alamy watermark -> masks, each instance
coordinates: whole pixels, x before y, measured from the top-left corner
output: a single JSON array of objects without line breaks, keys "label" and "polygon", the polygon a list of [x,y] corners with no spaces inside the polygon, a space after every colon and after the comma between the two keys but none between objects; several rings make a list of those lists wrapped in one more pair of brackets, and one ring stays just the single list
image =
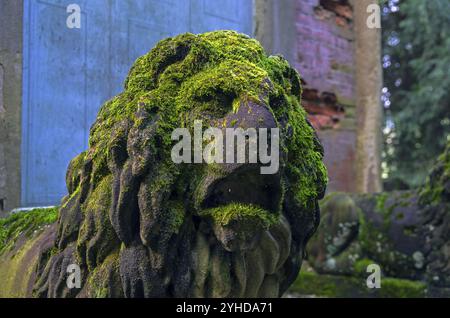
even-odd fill
[{"label": "alamy watermark", "polygon": [[377,264],[371,264],[367,266],[366,271],[368,273],[372,273],[367,277],[366,284],[369,289],[371,289],[377,288],[377,289],[381,288],[381,269],[379,265]]},{"label": "alamy watermark", "polygon": [[380,5],[376,4],[371,4],[367,6],[366,12],[370,15],[367,17],[366,24],[369,29],[380,29],[381,27],[381,10]]},{"label": "alamy watermark", "polygon": [[80,29],[81,27],[81,9],[79,5],[77,4],[69,4],[66,9],[66,12],[69,13],[69,14],[66,20],[66,25],[69,29],[73,29],[75,28]]},{"label": "alamy watermark", "polygon": [[66,284],[69,289],[77,288],[77,289],[81,288],[81,270],[79,265],[75,264],[72,264],[68,265],[66,270],[67,274],[69,274],[66,280]]},{"label": "alamy watermark", "polygon": [[[278,172],[279,166],[279,139],[280,137],[278,128],[270,128],[270,133],[268,128],[248,128],[244,130],[243,128],[219,128],[213,127],[207,128],[203,133],[202,129],[203,125],[201,120],[194,120],[194,134],[193,139],[188,128],[178,128],[173,131],[171,136],[172,140],[176,140],[179,142],[172,148],[171,157],[174,163],[249,163],[267,165],[260,167],[260,174],[274,174]],[[203,147],[204,142],[208,143]]]}]

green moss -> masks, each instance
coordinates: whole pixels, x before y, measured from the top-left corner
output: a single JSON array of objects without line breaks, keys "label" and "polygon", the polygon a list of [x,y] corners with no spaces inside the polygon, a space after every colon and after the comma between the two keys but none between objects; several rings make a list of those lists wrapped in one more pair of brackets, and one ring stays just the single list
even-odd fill
[{"label": "green moss", "polygon": [[82,209],[84,211],[90,210],[96,213],[100,210],[108,210],[110,206],[112,198],[112,188],[113,176],[109,174],[107,177],[103,178],[101,182],[97,186],[92,193],[92,194],[88,199]]},{"label": "green moss", "polygon": [[448,190],[450,182],[450,141],[449,141],[445,150],[444,153],[440,155],[425,183],[422,187],[420,191],[420,197],[419,202],[423,205],[429,205],[434,206],[439,204],[443,202],[448,202],[450,197]]},{"label": "green moss", "polygon": [[85,159],[86,157],[86,151],[84,151],[71,160],[68,171],[66,176],[66,180],[68,191],[69,189],[69,194],[72,194],[77,188],[80,182],[81,172],[82,167]]},{"label": "green moss", "polygon": [[405,226],[403,230],[404,235],[410,236],[414,236],[417,230],[418,229],[414,226]]},{"label": "green moss", "polygon": [[167,219],[166,219],[169,225],[170,231],[174,233],[178,233],[180,228],[182,225],[185,219],[185,210],[183,204],[180,202],[175,201],[171,201],[168,208],[170,212]]},{"label": "green moss", "polygon": [[409,255],[399,252],[394,246],[394,242],[391,241],[386,234],[390,225],[385,222],[381,228],[374,225],[372,221],[368,220],[361,216],[360,221],[359,243],[365,255],[371,259],[377,260],[376,264],[382,264],[383,271],[389,275],[393,275],[401,271],[403,275],[414,275],[416,271],[413,260]]},{"label": "green moss", "polygon": [[381,278],[381,288],[377,288],[371,289],[366,286],[366,278],[362,277],[332,276],[334,275],[321,275],[311,272],[301,272],[299,276],[290,289],[290,291],[304,295],[313,295],[327,297],[334,297],[338,298],[343,297],[381,298],[417,298],[426,297],[426,285],[419,281],[414,281],[402,279],[390,278]]},{"label": "green moss", "polygon": [[96,290],[93,296],[95,298],[107,298],[109,294],[108,288],[104,287],[105,288],[100,288]]},{"label": "green moss", "polygon": [[109,208],[111,200],[111,185],[113,180],[112,175],[110,175],[104,178],[97,186],[84,204],[82,208],[83,212],[89,211],[93,211],[94,213],[98,211],[106,210]]},{"label": "green moss", "polygon": [[102,264],[98,267],[89,275],[88,280],[89,283],[87,292],[89,297],[96,298],[100,298],[117,297],[122,295],[111,294],[116,290],[110,286],[114,284],[120,283],[119,274],[119,254],[117,250],[116,252],[109,255]]},{"label": "green moss", "polygon": [[332,280],[328,279],[326,275],[318,275],[312,272],[301,272],[297,279],[290,288],[290,291],[298,293],[305,295],[315,295],[329,297],[338,297],[338,287]]},{"label": "green moss", "polygon": [[269,226],[278,222],[278,216],[263,209],[257,206],[251,205],[246,205],[238,203],[230,203],[230,204],[211,209],[205,210],[199,214],[203,216],[208,216],[212,218],[216,224],[219,224],[224,226],[229,224],[231,221],[238,220],[249,219],[259,223],[265,227],[269,227]]},{"label": "green moss", "polygon": [[324,192],[328,179],[326,167],[322,163],[323,155],[322,157],[320,146],[315,138],[313,129],[307,121],[306,116],[306,112],[300,105],[300,100],[294,95],[284,96],[292,106],[288,108],[287,116],[289,120],[289,125],[287,130],[292,129],[293,133],[293,138],[289,138],[286,143],[286,147],[288,155],[288,163],[287,167],[288,173],[294,181],[292,186],[292,190],[297,201],[297,203],[306,208],[312,198],[316,198],[319,194]]},{"label": "green moss", "polygon": [[367,267],[370,265],[375,263],[375,262],[369,259],[365,258],[363,259],[361,259],[355,262],[354,267],[354,271],[356,275],[361,276],[367,276]]},{"label": "green moss", "polygon": [[35,272],[35,266],[38,260],[38,255],[35,251],[38,247],[37,245],[40,239],[37,235],[35,240],[21,240],[15,244],[13,249],[9,250],[2,250],[6,253],[0,257],[0,279],[1,283],[0,294],[0,298],[19,298],[28,297],[31,295],[28,294],[30,279]]},{"label": "green moss", "polygon": [[380,297],[406,298],[422,298],[426,296],[426,285],[419,281],[414,281],[403,279],[387,278],[382,279],[381,287],[379,293]]},{"label": "green moss", "polygon": [[386,214],[386,201],[388,197],[388,193],[381,193],[377,195],[376,200],[376,206],[375,208],[378,213]]},{"label": "green moss", "polygon": [[53,223],[57,220],[58,214],[58,207],[46,208],[34,209],[30,211],[26,211],[15,213],[4,219],[0,219],[0,254],[12,247],[21,234],[28,236],[32,235],[35,231],[39,230],[42,226]]}]

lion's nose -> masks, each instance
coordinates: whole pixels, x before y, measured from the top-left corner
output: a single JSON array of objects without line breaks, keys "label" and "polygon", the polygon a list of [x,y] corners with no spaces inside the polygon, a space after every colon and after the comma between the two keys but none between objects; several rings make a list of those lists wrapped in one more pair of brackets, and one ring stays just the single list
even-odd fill
[{"label": "lion's nose", "polygon": [[275,119],[272,113],[268,107],[263,103],[258,101],[250,100],[241,100],[238,108],[223,118],[219,119],[218,122],[222,123],[222,127],[231,128],[241,128],[245,129],[249,128],[253,128],[257,129],[262,128],[276,128],[277,126]]},{"label": "lion's nose", "polygon": [[[261,151],[259,141],[263,138],[267,139],[267,135],[263,135],[263,129],[265,133],[270,132],[272,128],[277,128],[277,124],[273,114],[270,110],[264,103],[251,100],[242,100],[238,109],[228,114],[223,118],[219,119],[216,123],[217,127],[221,127],[225,130],[224,139],[224,147],[227,154],[223,168],[229,172],[239,169],[242,164],[254,163],[255,159],[258,161]],[[232,145],[235,147],[230,147]]]},{"label": "lion's nose", "polygon": [[224,117],[216,120],[212,122],[212,126],[221,128],[223,132],[223,163],[220,164],[220,169],[226,173],[231,174],[243,169],[245,165],[261,166],[261,153],[267,154],[267,149],[261,149],[261,140],[262,138],[270,150],[270,136],[271,129],[278,128],[274,115],[264,103],[251,100],[241,100],[238,109],[231,112]]}]

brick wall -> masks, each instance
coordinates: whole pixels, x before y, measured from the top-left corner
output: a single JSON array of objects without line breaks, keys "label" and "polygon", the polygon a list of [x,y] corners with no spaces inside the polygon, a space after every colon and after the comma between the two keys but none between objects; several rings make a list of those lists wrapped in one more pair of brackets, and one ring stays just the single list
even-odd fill
[{"label": "brick wall", "polygon": [[355,149],[356,143],[355,96],[355,82],[354,69],[355,65],[353,47],[354,41],[352,0],[296,0],[296,50],[295,65],[302,77],[304,89],[303,98],[303,105],[307,110],[312,123],[318,131],[325,149],[325,162],[328,168],[330,181],[328,191],[355,191]]}]

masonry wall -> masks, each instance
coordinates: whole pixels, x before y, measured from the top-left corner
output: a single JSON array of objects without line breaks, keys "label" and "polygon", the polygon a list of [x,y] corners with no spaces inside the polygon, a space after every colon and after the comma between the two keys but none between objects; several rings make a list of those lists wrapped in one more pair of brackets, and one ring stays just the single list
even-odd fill
[{"label": "masonry wall", "polygon": [[310,120],[318,131],[325,149],[325,160],[329,173],[329,191],[355,191],[356,163],[355,155],[356,149],[356,121],[355,116],[356,106],[354,40],[355,36],[353,24],[353,0],[296,0],[296,16],[295,20],[296,38],[296,52],[294,64],[299,71],[304,82],[303,104],[309,114]]},{"label": "masonry wall", "polygon": [[16,0],[2,0],[0,3],[0,217],[10,210],[20,205],[20,158],[21,136],[21,102],[22,62],[22,22],[23,2]]}]

